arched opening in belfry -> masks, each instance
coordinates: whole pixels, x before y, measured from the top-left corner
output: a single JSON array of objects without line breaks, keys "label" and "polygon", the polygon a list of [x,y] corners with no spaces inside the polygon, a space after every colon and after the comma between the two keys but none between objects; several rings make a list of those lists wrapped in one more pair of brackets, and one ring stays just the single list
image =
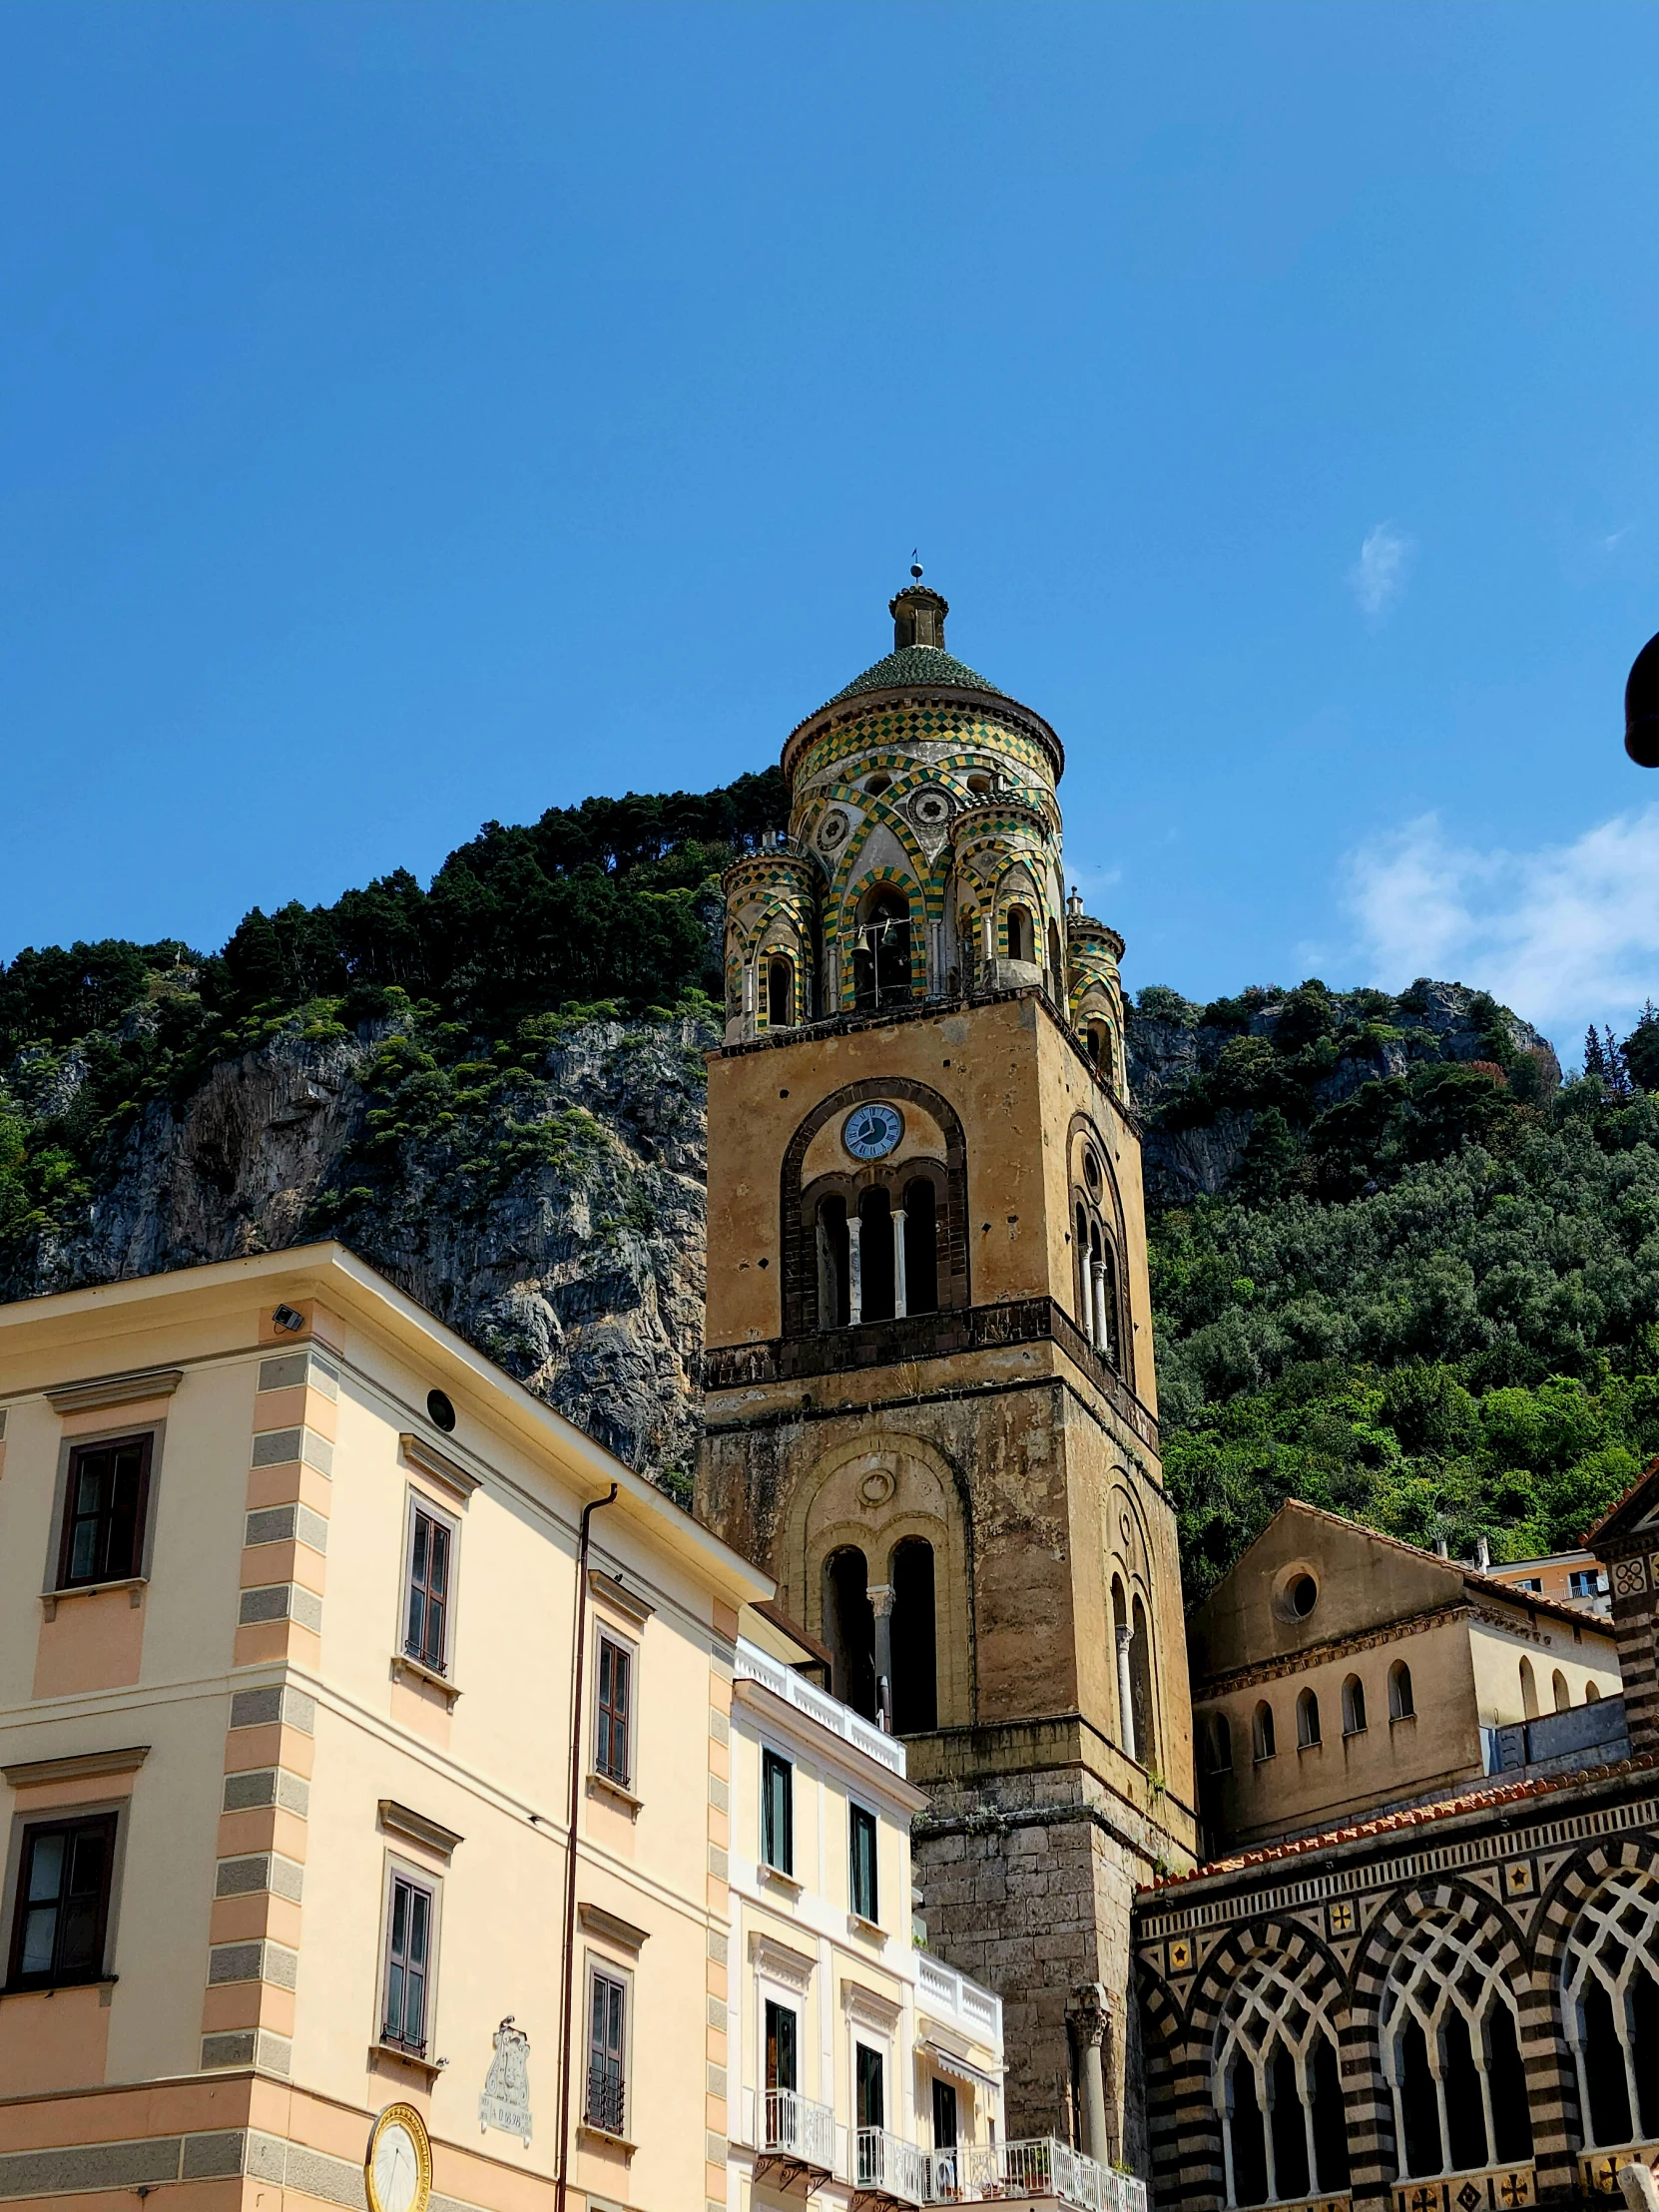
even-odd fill
[{"label": "arched opening in belfry", "polygon": [[892,1552],[889,1571],[893,1594],[891,1625],[892,1723],[894,1732],[901,1735],[932,1729],[937,1725],[937,1672],[935,1610],[935,1565],[932,1545],[921,1537],[901,1539]]},{"label": "arched opening in belfry", "polygon": [[895,1312],[895,1277],[894,1226],[888,1192],[879,1186],[862,1190],[857,1204],[859,1301],[858,1320],[866,1322],[893,1319]]},{"label": "arched opening in belfry", "polygon": [[870,894],[854,934],[853,959],[854,1001],[859,1011],[875,1011],[884,1005],[908,1002],[911,996],[910,961],[910,907],[904,893],[890,885],[880,885]]},{"label": "arched opening in belfry", "polygon": [[908,1314],[932,1313],[938,1310],[938,1274],[936,1201],[933,1183],[925,1177],[915,1177],[904,1187],[902,1204],[902,1229],[904,1260],[904,1296],[902,1310]]},{"label": "arched opening in belfry", "polygon": [[1131,1684],[1134,1708],[1136,1755],[1141,1765],[1151,1771],[1157,1768],[1151,1645],[1148,1617],[1141,1596],[1134,1597],[1131,1619],[1132,1637],[1130,1647]]},{"label": "arched opening in belfry", "polygon": [[1030,911],[1022,905],[1015,904],[1008,907],[1006,914],[1007,955],[1009,959],[1029,963],[1034,961],[1034,927]]},{"label": "arched opening in belfry", "polygon": [[831,1655],[831,1687],[833,1695],[869,1720],[875,1719],[874,1618],[868,1594],[868,1569],[864,1553],[853,1545],[833,1551],[825,1563],[824,1610],[825,1638]]},{"label": "arched opening in belfry", "polygon": [[793,1025],[794,1020],[794,967],[792,961],[780,954],[769,961],[767,984],[767,1018],[770,1029]]},{"label": "arched opening in belfry", "polygon": [[815,1223],[818,1272],[818,1326],[822,1331],[848,1325],[850,1317],[850,1242],[845,1198],[831,1192],[819,1201]]},{"label": "arched opening in belfry", "polygon": [[1048,923],[1047,940],[1047,949],[1050,991],[1055,997],[1064,999],[1065,991],[1065,971],[1062,944],[1058,925],[1052,920]]}]

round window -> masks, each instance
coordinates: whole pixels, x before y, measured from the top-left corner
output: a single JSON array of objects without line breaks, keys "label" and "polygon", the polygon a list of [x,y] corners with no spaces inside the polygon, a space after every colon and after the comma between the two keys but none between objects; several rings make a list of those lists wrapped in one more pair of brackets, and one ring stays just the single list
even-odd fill
[{"label": "round window", "polygon": [[849,825],[846,816],[838,812],[831,812],[826,818],[819,830],[819,842],[824,849],[831,849],[846,838]]},{"label": "round window", "polygon": [[938,790],[927,790],[917,795],[911,803],[910,812],[913,820],[924,827],[935,827],[946,820],[950,811],[947,799]]},{"label": "round window", "polygon": [[1098,1197],[1102,1187],[1102,1173],[1098,1160],[1091,1152],[1085,1151],[1083,1160],[1084,1178],[1091,1195]]},{"label": "round window", "polygon": [[1286,1590],[1286,1601],[1290,1611],[1298,1618],[1306,1618],[1312,1613],[1318,1598],[1318,1586],[1313,1576],[1304,1572],[1293,1577]]},{"label": "round window", "polygon": [[427,1412],[434,1425],[446,1434],[452,1432],[456,1425],[456,1414],[452,1403],[445,1393],[437,1389],[429,1391],[427,1402]]}]

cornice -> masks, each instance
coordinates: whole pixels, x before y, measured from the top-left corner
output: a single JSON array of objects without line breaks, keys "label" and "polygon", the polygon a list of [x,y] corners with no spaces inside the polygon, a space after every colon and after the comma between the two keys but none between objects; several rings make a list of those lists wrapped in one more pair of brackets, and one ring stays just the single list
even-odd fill
[{"label": "cornice", "polygon": [[1006,695],[987,689],[938,685],[902,686],[859,694],[839,705],[828,703],[804,718],[786,738],[781,755],[782,773],[792,787],[801,752],[814,737],[899,704],[946,708],[972,705],[991,720],[1000,722],[1038,743],[1050,756],[1056,784],[1064,774],[1064,751],[1060,739],[1043,717]]}]

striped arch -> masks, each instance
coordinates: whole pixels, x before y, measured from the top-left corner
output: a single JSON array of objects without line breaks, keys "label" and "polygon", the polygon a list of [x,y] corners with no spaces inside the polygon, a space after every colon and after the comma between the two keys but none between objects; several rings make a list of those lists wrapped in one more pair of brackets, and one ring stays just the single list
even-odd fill
[{"label": "striped arch", "polygon": [[1566,2187],[1575,2183],[1576,2152],[1583,2146],[1587,2132],[1579,2106],[1577,2063],[1569,2040],[1563,2004],[1563,1977],[1570,1960],[1568,1949],[1584,1908],[1611,1876],[1639,1876],[1659,1885],[1659,1843],[1650,1834],[1594,1843],[1579,1851],[1558,1874],[1543,1897],[1534,1939],[1535,1979],[1548,2012],[1555,2067],[1554,2083],[1533,2085],[1529,2066],[1529,2088],[1535,2097],[1535,2134],[1538,2146],[1540,2190],[1544,2185],[1545,2143],[1556,2185]]},{"label": "striped arch", "polygon": [[[1265,1971],[1317,1993],[1327,2023],[1336,2036],[1339,2068],[1347,2086],[1345,2101],[1351,2147],[1354,2141],[1356,2110],[1345,1980],[1340,1964],[1325,1942],[1300,1921],[1268,1916],[1233,1930],[1207,1958],[1195,1984],[1189,2011],[1184,2077],[1190,2085],[1185,2107],[1188,2134],[1196,2139],[1201,2126],[1207,2144],[1213,2144],[1213,2203],[1227,2203],[1227,2173],[1217,2069],[1218,2039],[1226,2026],[1230,2002],[1248,1975]],[[1354,2193],[1359,2194],[1358,2165]]]},{"label": "striped arch", "polygon": [[1345,2040],[1344,2069],[1353,2084],[1348,2092],[1354,2199],[1382,2194],[1398,2172],[1400,2154],[1395,2143],[1392,2092],[1382,2061],[1382,2001],[1404,1940],[1430,1916],[1446,1917],[1459,1931],[1483,1931],[1496,1941],[1496,1965],[1515,2001],[1521,2059],[1525,2070],[1541,2190],[1544,2135],[1538,2120],[1538,2095],[1559,2072],[1548,2016],[1548,1995],[1532,1972],[1526,1948],[1510,1917],[1488,1894],[1455,1880],[1405,1886],[1394,1893],[1373,1921],[1355,1960],[1351,1983],[1350,2034]]},{"label": "striped arch", "polygon": [[898,840],[909,865],[915,886],[922,893],[924,914],[932,915],[927,893],[932,873],[916,839],[913,828],[897,810],[885,805],[885,794],[875,800],[856,792],[849,794],[846,803],[861,806],[865,816],[850,836],[843,852],[837,858],[826,900],[831,912],[843,911],[847,897],[851,894],[853,871],[866,842],[878,827],[888,829]]},{"label": "striped arch", "polygon": [[842,1008],[853,1005],[855,992],[850,918],[867,891],[884,884],[904,893],[910,908],[910,979],[912,992],[918,999],[926,995],[926,966],[927,908],[925,894],[920,883],[889,866],[869,869],[844,888],[832,930],[835,942],[846,949],[840,965],[840,995]]},{"label": "striped arch", "polygon": [[1211,2098],[1207,2058],[1186,2033],[1179,2004],[1166,1982],[1144,1958],[1136,1966],[1146,2083],[1147,2119],[1154,2199],[1160,2205],[1180,2204],[1194,2212],[1219,2212],[1224,2192],[1220,2135]]}]

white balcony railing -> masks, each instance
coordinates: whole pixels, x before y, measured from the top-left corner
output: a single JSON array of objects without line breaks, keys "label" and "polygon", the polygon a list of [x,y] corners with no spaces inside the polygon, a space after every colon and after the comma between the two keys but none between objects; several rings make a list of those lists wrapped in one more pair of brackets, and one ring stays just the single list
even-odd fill
[{"label": "white balcony railing", "polygon": [[927,2201],[930,2161],[928,2152],[880,2128],[862,2127],[854,2131],[853,2178],[858,2189],[880,2191],[891,2197],[919,2206]]},{"label": "white balcony railing", "polygon": [[905,1774],[905,1751],[902,1743],[871,1725],[840,1702],[742,1638],[736,1646],[735,1674],[759,1683],[817,1723],[900,1777]]},{"label": "white balcony railing", "polygon": [[836,2125],[833,2110],[792,2090],[765,2091],[762,2106],[759,2148],[766,2152],[796,2158],[804,2164],[831,2173],[835,2165]]},{"label": "white balcony railing", "polygon": [[960,2146],[952,2151],[932,2153],[930,2180],[932,2202],[982,2202],[995,2199],[1050,2198],[1084,2212],[1147,2212],[1147,2193],[1141,2181],[1107,2168],[1054,2138],[1038,2138],[994,2144]]},{"label": "white balcony railing", "polygon": [[924,2009],[936,2014],[941,2011],[990,2044],[999,2048],[1002,2040],[1002,2010],[1000,1998],[949,1966],[923,1952],[917,1954],[918,1981]]}]

